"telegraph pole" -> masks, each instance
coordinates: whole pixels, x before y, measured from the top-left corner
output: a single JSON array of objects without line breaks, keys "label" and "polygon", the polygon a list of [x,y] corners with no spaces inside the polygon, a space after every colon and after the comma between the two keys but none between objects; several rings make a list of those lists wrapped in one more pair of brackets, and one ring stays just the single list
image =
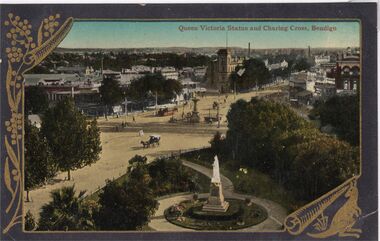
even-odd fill
[{"label": "telegraph pole", "polygon": [[127,105],[127,97],[125,97],[125,115],[128,116]]},{"label": "telegraph pole", "polygon": [[217,109],[217,116],[218,124],[217,128],[220,128],[220,121],[219,112],[220,106],[219,108],[219,104],[218,102]]},{"label": "telegraph pole", "polygon": [[157,90],[155,93],[155,115],[157,115]]}]

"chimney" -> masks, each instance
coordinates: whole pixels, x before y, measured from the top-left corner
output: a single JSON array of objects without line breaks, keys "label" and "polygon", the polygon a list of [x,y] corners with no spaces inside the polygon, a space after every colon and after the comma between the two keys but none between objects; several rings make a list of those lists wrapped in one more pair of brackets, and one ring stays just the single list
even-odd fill
[{"label": "chimney", "polygon": [[250,58],[250,41],[248,44],[248,58]]}]

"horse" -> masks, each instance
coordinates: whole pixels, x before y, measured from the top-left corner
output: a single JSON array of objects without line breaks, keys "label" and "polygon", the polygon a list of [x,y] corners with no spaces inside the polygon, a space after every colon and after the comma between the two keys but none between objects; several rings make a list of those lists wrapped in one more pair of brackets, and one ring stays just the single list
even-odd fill
[{"label": "horse", "polygon": [[149,142],[149,144],[154,146],[157,145],[159,146],[160,138],[160,136],[151,136],[148,142]]},{"label": "horse", "polygon": [[149,148],[151,144],[149,141],[144,142],[144,141],[139,142],[143,145],[143,148]]}]

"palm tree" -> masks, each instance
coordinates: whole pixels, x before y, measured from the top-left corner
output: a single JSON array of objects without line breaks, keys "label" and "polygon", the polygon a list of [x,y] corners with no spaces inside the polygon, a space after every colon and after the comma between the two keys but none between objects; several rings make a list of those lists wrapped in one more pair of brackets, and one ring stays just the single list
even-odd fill
[{"label": "palm tree", "polygon": [[85,191],[81,191],[77,197],[75,194],[75,189],[73,185],[54,190],[51,193],[52,200],[48,203],[43,206],[41,212],[38,226],[38,230],[58,230],[62,231],[81,230],[91,230],[95,229],[94,224],[92,217],[92,211],[83,199]]}]

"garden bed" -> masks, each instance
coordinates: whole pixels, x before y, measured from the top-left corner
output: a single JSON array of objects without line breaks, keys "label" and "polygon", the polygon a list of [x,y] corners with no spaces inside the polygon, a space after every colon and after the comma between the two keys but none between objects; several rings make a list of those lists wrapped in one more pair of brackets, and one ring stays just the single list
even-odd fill
[{"label": "garden bed", "polygon": [[230,205],[226,212],[215,212],[203,211],[202,208],[207,199],[201,199],[196,201],[187,200],[180,203],[177,208],[173,206],[166,209],[164,213],[166,220],[173,224],[186,228],[198,230],[236,230],[245,228],[256,225],[266,220],[268,216],[267,211],[262,207],[254,203],[248,203],[242,200],[234,199],[226,199]]}]

